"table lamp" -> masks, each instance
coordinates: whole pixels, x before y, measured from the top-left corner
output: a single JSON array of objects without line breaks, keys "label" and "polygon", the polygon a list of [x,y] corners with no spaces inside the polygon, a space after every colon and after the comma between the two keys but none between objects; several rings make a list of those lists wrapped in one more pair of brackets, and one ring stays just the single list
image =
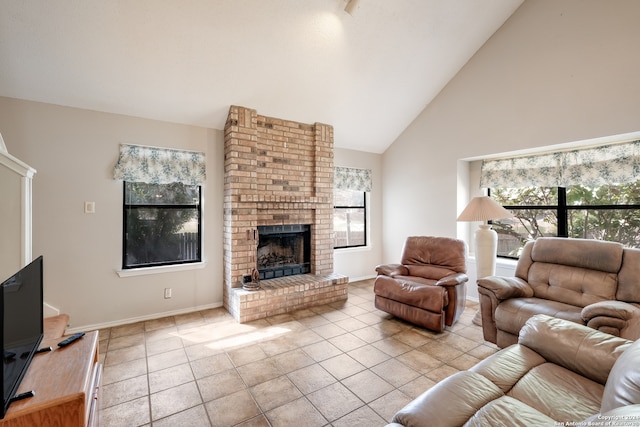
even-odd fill
[{"label": "table lamp", "polygon": [[[473,222],[481,221],[484,223],[479,225],[479,229],[475,233],[475,252],[477,275],[476,279],[495,275],[495,263],[497,252],[497,245],[498,237],[496,231],[491,229],[491,225],[485,222],[491,220],[513,217],[514,215],[488,196],[479,196],[473,198],[459,216],[456,221]],[[474,323],[479,325],[481,321],[480,312],[477,312],[473,320]]]}]

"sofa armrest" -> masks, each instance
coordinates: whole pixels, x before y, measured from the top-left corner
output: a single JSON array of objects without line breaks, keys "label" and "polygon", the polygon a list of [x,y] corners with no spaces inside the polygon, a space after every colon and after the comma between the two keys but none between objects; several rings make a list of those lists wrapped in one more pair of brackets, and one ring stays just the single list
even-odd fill
[{"label": "sofa armrest", "polygon": [[545,315],[539,314],[530,318],[523,327],[520,332],[518,343],[526,346],[538,353],[548,361],[561,366],[604,385],[611,369],[617,358],[634,342],[611,335],[574,322]]},{"label": "sofa armrest", "polygon": [[525,281],[517,277],[488,276],[477,280],[478,290],[481,288],[491,293],[499,300],[503,300],[513,298],[531,297],[534,293],[530,285]]},{"label": "sofa armrest", "polygon": [[400,264],[382,264],[377,266],[376,266],[375,270],[378,275],[383,275],[392,277],[398,275],[408,275],[409,271],[404,265]]},{"label": "sofa armrest", "polygon": [[455,286],[459,285],[468,281],[468,276],[463,273],[455,273],[457,274],[452,274],[444,277],[437,281],[435,285],[438,286]]},{"label": "sofa armrest", "polygon": [[528,297],[533,296],[533,289],[529,286],[527,282],[517,277],[488,276],[477,280],[477,289],[479,296],[481,319],[483,331],[483,337],[487,341],[497,344],[497,328],[495,318],[495,312],[501,301],[507,299],[515,297]]},{"label": "sofa armrest", "polygon": [[441,381],[417,397],[394,415],[392,422],[405,426],[420,427],[456,427],[464,425],[466,421],[470,420],[478,410],[493,401],[504,396],[503,392],[488,379],[477,373],[466,371],[461,371],[450,376]]},{"label": "sofa armrest", "polygon": [[602,316],[618,319],[626,321],[636,317],[640,317],[640,308],[631,304],[622,301],[612,300],[605,301],[602,301],[585,306],[581,313],[582,317],[585,322],[589,322],[591,319]]},{"label": "sofa armrest", "polygon": [[635,305],[621,301],[611,300],[607,300],[585,306],[581,313],[583,319],[589,327],[618,336],[634,340],[640,338],[637,330],[640,322],[640,309]]}]

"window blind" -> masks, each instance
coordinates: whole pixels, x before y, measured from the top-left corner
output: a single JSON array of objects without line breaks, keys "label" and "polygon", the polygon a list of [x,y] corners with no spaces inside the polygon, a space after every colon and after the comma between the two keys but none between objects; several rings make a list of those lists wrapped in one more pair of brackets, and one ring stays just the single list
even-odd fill
[{"label": "window blind", "polygon": [[573,185],[593,186],[634,182],[640,179],[640,140],[630,142],[559,152],[492,160],[484,160],[482,164],[480,186],[484,188],[498,187],[517,188],[534,186],[543,187],[565,187]]},{"label": "window blind", "polygon": [[157,184],[181,183],[187,185],[202,185],[206,178],[205,154],[201,152],[135,145],[121,144],[119,158],[114,169],[114,178],[130,182],[139,182]]}]

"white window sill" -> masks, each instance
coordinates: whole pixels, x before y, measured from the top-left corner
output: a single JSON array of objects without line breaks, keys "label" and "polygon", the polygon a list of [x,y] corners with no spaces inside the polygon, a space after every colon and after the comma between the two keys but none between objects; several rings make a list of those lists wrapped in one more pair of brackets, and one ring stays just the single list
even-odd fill
[{"label": "white window sill", "polygon": [[[516,267],[518,260],[514,259],[496,257],[496,266],[501,266],[505,267],[514,268]],[[467,259],[471,262],[475,264],[475,256],[473,255],[468,255]]]},{"label": "white window sill", "polygon": [[171,272],[185,271],[190,270],[201,269],[206,266],[206,262],[202,262],[173,265],[152,267],[137,268],[133,269],[121,269],[116,271],[119,277],[129,277],[164,273]]},{"label": "white window sill", "polygon": [[501,258],[498,257],[496,260],[496,266],[502,266],[507,267],[514,268],[517,266],[518,260],[515,259]]},{"label": "white window sill", "polygon": [[346,253],[355,252],[362,252],[369,251],[371,250],[371,246],[367,245],[368,246],[361,246],[349,248],[334,248],[335,253],[336,252]]}]

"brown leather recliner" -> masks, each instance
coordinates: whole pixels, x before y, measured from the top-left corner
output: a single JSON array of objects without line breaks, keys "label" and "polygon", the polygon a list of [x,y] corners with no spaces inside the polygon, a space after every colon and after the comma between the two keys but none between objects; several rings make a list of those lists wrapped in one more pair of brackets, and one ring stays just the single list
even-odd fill
[{"label": "brown leather recliner", "polygon": [[640,338],[640,249],[625,248],[619,243],[595,240],[547,237],[542,237],[526,244],[518,261],[514,277],[489,276],[478,280],[483,332],[485,340],[495,343],[501,348],[517,342],[518,333],[529,317],[541,313],[583,324],[610,334],[633,340]]},{"label": "brown leather recliner", "polygon": [[505,426],[636,426],[640,425],[640,341],[632,341],[610,335],[573,322],[540,314],[530,318],[520,332],[518,343],[501,350],[467,370],[456,373],[441,381],[408,404],[395,415],[389,427],[411,426],[416,427]]},{"label": "brown leather recliner", "polygon": [[464,241],[451,238],[427,236],[413,236],[407,238],[403,250],[400,264],[385,264],[376,267],[377,276],[374,285],[375,307],[381,310],[420,326],[438,332],[455,323],[464,310],[466,297],[466,283],[468,279],[466,272],[466,261],[467,247]]}]

